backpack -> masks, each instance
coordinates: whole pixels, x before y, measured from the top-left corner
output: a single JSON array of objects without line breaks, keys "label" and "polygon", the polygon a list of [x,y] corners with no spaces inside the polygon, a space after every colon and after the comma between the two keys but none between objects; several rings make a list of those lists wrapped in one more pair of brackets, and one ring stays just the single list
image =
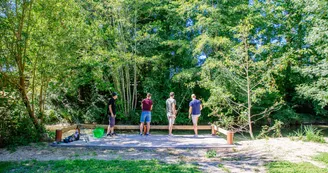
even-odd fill
[{"label": "backpack", "polygon": [[65,143],[67,143],[79,140],[80,136],[79,132],[78,131],[77,129],[76,132],[72,135],[67,137],[62,141]]}]

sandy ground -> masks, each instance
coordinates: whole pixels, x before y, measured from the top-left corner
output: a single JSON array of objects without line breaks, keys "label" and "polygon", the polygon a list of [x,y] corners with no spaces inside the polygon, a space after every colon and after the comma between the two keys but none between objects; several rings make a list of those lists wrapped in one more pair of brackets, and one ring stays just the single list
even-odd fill
[{"label": "sandy ground", "polygon": [[210,149],[168,149],[164,148],[152,149],[138,149],[131,148],[120,150],[97,149],[91,148],[63,148],[51,147],[48,143],[38,144],[32,144],[29,146],[18,147],[13,153],[5,149],[0,149],[0,161],[7,161],[38,160],[51,160],[74,159],[101,159],[105,160],[120,159],[157,159],[169,163],[180,163],[193,164],[195,165],[204,172],[265,172],[265,163],[277,160],[284,160],[294,162],[310,162],[320,167],[326,167],[322,163],[313,161],[312,157],[321,152],[328,152],[328,145],[309,142],[293,141],[288,138],[279,138],[275,139],[266,139],[250,141],[244,141],[240,142],[233,148],[221,148],[215,149],[216,156],[212,158],[207,158],[206,154]]}]

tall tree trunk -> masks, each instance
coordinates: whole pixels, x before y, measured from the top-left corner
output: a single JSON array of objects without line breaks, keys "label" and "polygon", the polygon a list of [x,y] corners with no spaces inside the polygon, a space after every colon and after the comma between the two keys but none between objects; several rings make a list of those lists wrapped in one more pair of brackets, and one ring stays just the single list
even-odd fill
[{"label": "tall tree trunk", "polygon": [[[134,60],[134,79],[133,84],[134,82],[133,91],[133,108],[131,109],[135,110],[137,105],[137,72],[136,57],[137,51],[136,53],[137,49],[137,42],[136,37],[137,39],[136,29],[137,25],[136,27],[137,19],[137,11],[135,7],[135,12],[134,29],[134,54],[133,52]],[[137,4],[137,1],[134,2]]]},{"label": "tall tree trunk", "polygon": [[43,116],[43,92],[44,82],[44,78],[41,74],[41,87],[40,85],[41,89],[40,87],[39,102],[39,107],[40,119],[42,122]]},{"label": "tall tree trunk", "polygon": [[18,20],[18,27],[16,32],[15,28],[13,31],[15,43],[15,50],[13,50],[15,53],[14,57],[18,68],[19,74],[19,84],[18,89],[22,98],[23,102],[25,106],[29,116],[34,124],[35,128],[41,132],[42,130],[37,118],[35,115],[34,111],[31,106],[29,99],[27,95],[25,80],[25,76],[24,72],[25,68],[25,64],[24,57],[26,56],[28,40],[28,36],[25,40],[22,40],[23,29],[25,24],[26,17],[26,13],[28,13],[27,19],[26,23],[27,27],[26,33],[29,34],[29,24],[32,7],[33,1],[28,2],[24,1],[23,0],[22,7],[21,15],[19,18],[18,5],[17,3],[15,3],[16,7],[15,6],[16,13]]},{"label": "tall tree trunk", "polygon": [[130,91],[130,83],[129,68],[129,64],[126,64],[125,67],[125,71],[126,87],[126,91],[127,99],[126,97],[127,105],[127,114],[129,114],[131,109],[131,101],[130,96],[131,98]]},{"label": "tall tree trunk", "polygon": [[31,106],[30,102],[27,95],[25,82],[25,78],[23,74],[20,74],[19,81],[20,86],[19,90],[22,98],[23,100],[23,102],[26,107],[29,117],[31,118],[34,125],[36,129],[41,130],[41,128],[38,121],[37,117],[35,115],[34,111]]},{"label": "tall tree trunk", "polygon": [[251,111],[252,106],[251,97],[252,92],[251,89],[251,80],[249,76],[249,62],[250,60],[248,54],[248,48],[247,37],[244,37],[244,49],[245,55],[246,69],[245,73],[246,71],[247,87],[247,100],[248,104],[247,108],[248,120],[249,129],[249,133],[252,139],[254,139],[252,128]]},{"label": "tall tree trunk", "polygon": [[34,107],[35,101],[34,103],[35,89],[35,85],[36,71],[36,58],[35,58],[33,66],[33,70],[32,74],[33,72],[32,83],[32,110],[34,111],[35,110]]},{"label": "tall tree trunk", "polygon": [[251,99],[251,95],[250,80],[248,70],[248,62],[247,64],[247,95],[248,105],[247,109],[248,115],[249,131],[251,138],[254,139],[252,128],[251,113],[252,104]]},{"label": "tall tree trunk", "polygon": [[44,113],[45,103],[47,91],[49,84],[50,78],[46,78],[43,84],[43,86],[40,86],[43,88],[42,91],[43,89],[42,94],[40,90],[40,106],[39,104],[40,108],[40,124],[42,124],[44,120]]},{"label": "tall tree trunk", "polygon": [[133,99],[134,105],[133,109],[135,110],[137,105],[137,70],[136,61],[135,59],[134,66],[134,82],[133,95]]},{"label": "tall tree trunk", "polygon": [[119,71],[120,71],[121,84],[122,90],[122,98],[124,99],[122,99],[124,107],[124,112],[126,115],[127,111],[126,100],[125,85],[124,82],[125,84],[124,77],[124,70],[122,66]]}]

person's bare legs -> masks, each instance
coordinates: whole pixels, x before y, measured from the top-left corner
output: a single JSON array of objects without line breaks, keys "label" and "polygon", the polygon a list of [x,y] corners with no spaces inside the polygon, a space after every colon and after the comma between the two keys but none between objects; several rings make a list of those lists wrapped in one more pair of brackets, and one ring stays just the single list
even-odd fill
[{"label": "person's bare legs", "polygon": [[108,125],[107,132],[107,134],[111,134],[110,131],[110,125]]},{"label": "person's bare legs", "polygon": [[173,125],[171,124],[169,124],[169,135],[172,135],[172,131]]},{"label": "person's bare legs", "polygon": [[195,135],[198,135],[197,122],[198,124],[198,117],[195,117],[195,122],[193,122],[193,126]]},{"label": "person's bare legs", "polygon": [[114,132],[114,126],[110,128],[111,130],[111,134],[115,133]]},{"label": "person's bare legs", "polygon": [[171,117],[169,117],[169,135],[172,135],[173,125],[174,119]]},{"label": "person's bare legs", "polygon": [[147,122],[147,134],[149,134],[150,128],[150,122]]},{"label": "person's bare legs", "polygon": [[168,127],[169,135],[172,135],[172,128],[171,119],[172,118],[168,117],[168,121],[169,123]]},{"label": "person's bare legs", "polygon": [[143,121],[140,125],[140,134],[143,134],[143,128],[144,124]]}]

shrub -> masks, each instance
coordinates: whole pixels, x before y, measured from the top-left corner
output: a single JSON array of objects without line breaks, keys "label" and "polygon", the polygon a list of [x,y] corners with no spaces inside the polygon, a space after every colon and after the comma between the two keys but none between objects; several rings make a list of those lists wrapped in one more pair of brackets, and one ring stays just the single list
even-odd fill
[{"label": "shrub", "polygon": [[292,139],[294,139],[301,140],[309,142],[312,141],[312,142],[325,143],[325,141],[323,135],[321,133],[322,130],[320,130],[316,128],[311,125],[312,126],[300,126],[302,127],[293,133],[295,134],[292,134]]},{"label": "shrub", "polygon": [[323,130],[317,130],[319,129],[312,127],[314,126],[306,126],[304,127],[305,135],[306,138],[305,139],[306,141],[310,141],[322,143],[325,143],[325,141],[322,135],[321,136],[321,131]]}]

